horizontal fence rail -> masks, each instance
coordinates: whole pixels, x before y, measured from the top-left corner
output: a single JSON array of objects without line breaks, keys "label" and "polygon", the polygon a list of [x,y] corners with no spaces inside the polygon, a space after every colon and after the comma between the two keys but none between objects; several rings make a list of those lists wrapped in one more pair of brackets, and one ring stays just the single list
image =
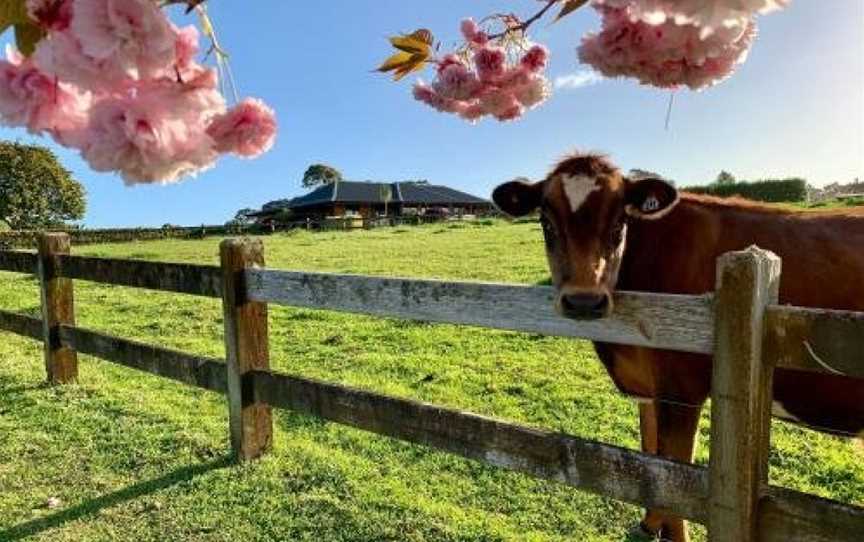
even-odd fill
[{"label": "horizontal fence rail", "polygon": [[26,337],[41,341],[43,338],[43,324],[41,319],[35,318],[25,315],[7,311],[0,310],[0,330],[9,332]]},{"label": "horizontal fence rail", "polygon": [[779,367],[806,370],[859,378],[864,378],[864,313],[793,307],[775,306],[768,309],[765,322],[766,336],[766,356],[776,360]]},{"label": "horizontal fence rail", "polygon": [[713,310],[710,296],[685,296],[661,294],[621,292],[615,295],[615,310],[609,318],[594,321],[576,322],[561,317],[553,311],[554,289],[550,287],[443,281],[250,269],[246,271],[248,297],[253,300],[292,306],[367,314],[371,315],[528,332],[698,353],[710,353],[713,349]]},{"label": "horizontal fence rail", "polygon": [[861,540],[864,529],[864,508],[849,505],[780,487],[769,486],[760,502],[758,510],[758,529],[760,542],[789,542],[793,541],[812,542],[856,542]]},{"label": "horizontal fence rail", "polygon": [[6,271],[30,274],[36,274],[38,271],[38,258],[36,254],[28,252],[4,251],[0,251],[0,271]]},{"label": "horizontal fence rail", "polygon": [[180,382],[190,386],[206,389],[224,394],[227,390],[225,362],[216,359],[193,355],[173,350],[140,343],[77,327],[64,326],[60,326],[59,333],[61,344],[78,352],[96,357],[120,365]]},{"label": "horizontal fence rail", "polygon": [[701,523],[705,523],[707,479],[703,468],[572,436],[522,426],[434,405],[392,397],[330,383],[270,372],[252,372],[255,399],[278,408],[287,409],[364,430],[445,450],[471,459],[552,480],[627,502],[671,511]]},{"label": "horizontal fence rail", "polygon": [[[488,464],[554,481],[624,502],[667,511],[702,524],[707,521],[708,471],[706,467],[673,461],[591,440],[529,427],[425,403],[397,398],[345,386],[271,372],[252,372],[255,399],[281,409],[286,409],[375,433],[439,449]],[[767,490],[760,516],[760,540],[767,542],[786,542],[797,540],[812,542],[859,541],[864,523],[864,509],[771,485]]]},{"label": "horizontal fence rail", "polygon": [[63,277],[123,286],[181,293],[199,296],[219,298],[222,294],[222,283],[220,267],[188,264],[166,263],[132,260],[123,260],[64,255],[59,257],[60,272]]}]

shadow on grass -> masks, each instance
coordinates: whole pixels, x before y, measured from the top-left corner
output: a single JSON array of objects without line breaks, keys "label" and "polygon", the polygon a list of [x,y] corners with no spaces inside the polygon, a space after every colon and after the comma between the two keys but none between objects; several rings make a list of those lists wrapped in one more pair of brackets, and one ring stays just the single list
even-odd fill
[{"label": "shadow on grass", "polygon": [[159,478],[135,484],[115,492],[90,500],[48,516],[36,519],[17,525],[5,530],[0,530],[0,540],[9,542],[24,539],[61,526],[66,523],[97,513],[102,509],[109,508],[190,480],[207,472],[233,465],[233,459],[227,456],[204,464],[187,466],[173,471]]}]

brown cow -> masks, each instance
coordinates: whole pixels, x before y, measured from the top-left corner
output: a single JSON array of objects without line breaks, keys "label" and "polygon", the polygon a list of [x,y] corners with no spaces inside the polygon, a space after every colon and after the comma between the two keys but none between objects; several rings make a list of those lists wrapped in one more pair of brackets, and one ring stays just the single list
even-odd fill
[{"label": "brown cow", "polygon": [[[502,184],[492,194],[497,207],[513,217],[539,211],[553,283],[558,292],[556,308],[564,317],[575,319],[601,318],[611,313],[613,289],[679,294],[703,294],[714,290],[716,260],[721,254],[755,245],[776,253],[784,260],[779,301],[800,306],[864,311],[864,209],[817,212],[801,212],[735,199],[721,199],[684,193],[658,178],[628,179],[603,156],[579,153],[561,161],[546,179],[533,185],[518,181]],[[643,451],[684,461],[692,461],[699,413],[710,391],[711,360],[709,356],[595,342],[596,352],[620,391],[639,400]],[[774,415],[817,429],[847,436],[864,432],[864,381],[786,370],[776,370],[774,384]],[[685,521],[649,509],[641,525],[642,531],[678,542],[689,540]]]}]

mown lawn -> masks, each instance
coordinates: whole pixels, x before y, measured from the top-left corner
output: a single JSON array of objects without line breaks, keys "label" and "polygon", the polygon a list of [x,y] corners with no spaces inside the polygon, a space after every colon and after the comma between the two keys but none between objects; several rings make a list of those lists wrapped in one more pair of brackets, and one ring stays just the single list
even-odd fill
[{"label": "mown lawn", "polygon": [[[253,465],[235,466],[228,462],[226,407],[222,398],[83,356],[79,386],[45,388],[40,344],[0,333],[0,540],[100,541],[105,540],[166,541],[268,540],[363,541],[622,540],[641,514],[638,509],[554,484],[499,470],[412,445],[288,413],[277,413],[275,453]],[[617,395],[587,343],[556,338],[272,307],[270,312],[272,363],[279,370],[422,400],[633,447],[639,444],[635,405]],[[280,235],[265,238],[267,265],[278,268],[527,283],[542,283],[547,276],[537,225],[496,223],[379,230],[365,232]],[[118,335],[222,358],[221,305],[212,300],[77,282],[76,296],[78,324]],[[864,504],[864,462],[851,443],[775,422],[771,481],[848,502]],[[216,263],[219,239],[80,247],[77,254],[187,262]],[[33,278],[0,273],[0,307],[38,315],[38,290]],[[707,461],[707,420],[703,420],[697,461]]]}]

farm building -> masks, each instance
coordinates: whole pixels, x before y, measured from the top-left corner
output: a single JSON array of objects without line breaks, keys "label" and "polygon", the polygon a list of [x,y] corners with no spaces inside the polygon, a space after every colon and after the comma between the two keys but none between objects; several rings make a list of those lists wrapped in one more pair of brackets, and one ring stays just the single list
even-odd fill
[{"label": "farm building", "polygon": [[254,215],[259,223],[270,223],[289,213],[293,219],[302,218],[348,217],[353,216],[368,218],[379,216],[396,216],[485,214],[493,209],[492,203],[488,200],[441,185],[433,185],[422,182],[407,182],[387,183],[341,181],[324,185],[303,196],[288,200],[279,200],[265,204],[262,210]]}]

